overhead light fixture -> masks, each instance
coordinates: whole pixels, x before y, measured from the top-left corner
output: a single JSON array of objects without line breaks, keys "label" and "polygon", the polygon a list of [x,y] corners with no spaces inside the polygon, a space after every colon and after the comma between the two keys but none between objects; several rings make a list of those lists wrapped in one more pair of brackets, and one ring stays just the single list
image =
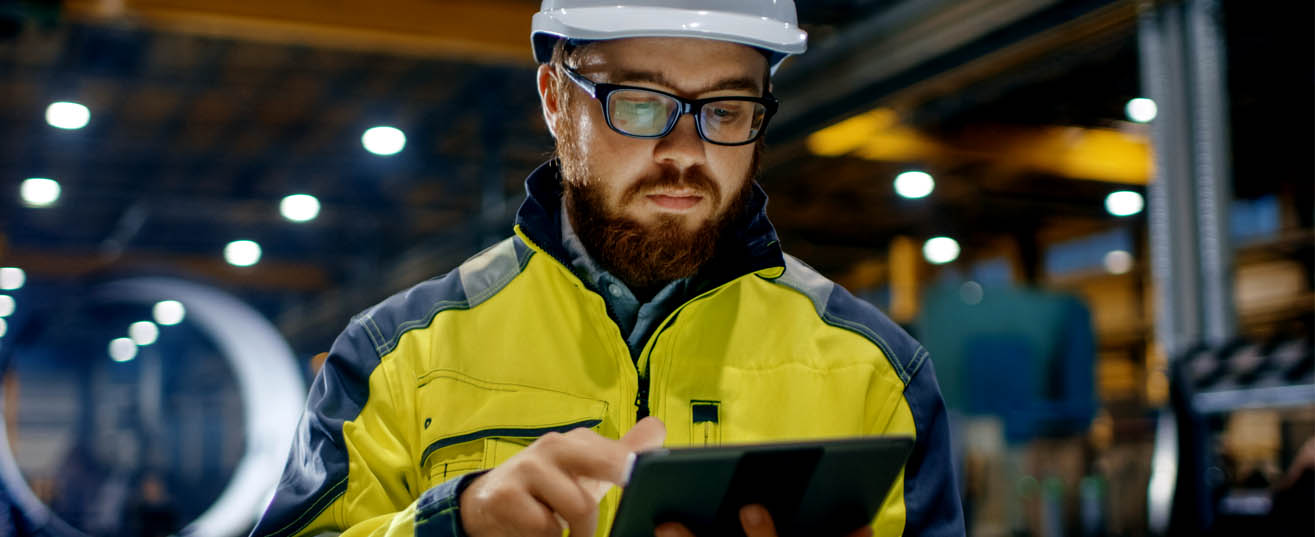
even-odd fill
[{"label": "overhead light fixture", "polygon": [[1140,123],[1148,123],[1152,121],[1157,117],[1158,111],[1158,106],[1154,100],[1147,98],[1135,98],[1128,101],[1125,106],[1125,113],[1130,120]]},{"label": "overhead light fixture", "polygon": [[20,194],[23,202],[27,207],[40,208],[49,207],[59,200],[61,193],[61,185],[53,179],[35,177],[25,179],[20,185]]},{"label": "overhead light fixture", "polygon": [[132,341],[138,346],[147,346],[153,344],[158,340],[159,330],[155,323],[148,321],[138,321],[129,326],[129,335]]},{"label": "overhead light fixture", "polygon": [[137,344],[131,339],[124,337],[114,339],[110,342],[108,350],[111,359],[119,363],[130,361],[136,357],[138,350]]},{"label": "overhead light fixture", "polygon": [[389,126],[377,126],[366,130],[362,136],[362,143],[366,150],[374,154],[382,156],[390,156],[402,151],[406,143],[406,137],[402,130]]},{"label": "overhead light fixture", "polygon": [[959,291],[961,299],[965,304],[972,305],[980,304],[984,297],[984,288],[980,283],[973,281],[968,281],[961,285]]},{"label": "overhead light fixture", "polygon": [[1107,253],[1104,257],[1103,264],[1108,273],[1119,275],[1126,274],[1132,269],[1133,263],[1133,257],[1129,252],[1121,250],[1114,250]]},{"label": "overhead light fixture", "polygon": [[254,265],[258,263],[262,255],[262,250],[259,244],[254,241],[248,240],[236,240],[227,244],[224,250],[224,256],[227,262],[238,267],[246,267]]},{"label": "overhead light fixture", "polygon": [[0,318],[7,317],[13,314],[16,309],[16,301],[12,296],[0,294]]},{"label": "overhead light fixture", "polygon": [[89,123],[90,111],[86,106],[75,102],[54,102],[47,107],[45,116],[48,124],[54,127],[67,130],[74,130],[83,128]]},{"label": "overhead light fixture", "polygon": [[19,289],[24,286],[26,277],[24,272],[21,268],[15,267],[4,267],[0,269],[0,290],[10,291]]},{"label": "overhead light fixture", "polygon": [[4,318],[0,318],[0,337],[2,339],[7,332],[7,323]]},{"label": "overhead light fixture", "polygon": [[321,209],[321,205],[318,199],[314,196],[306,194],[293,194],[283,198],[280,204],[280,211],[283,217],[289,221],[301,223],[311,221],[317,217]]},{"label": "overhead light fixture", "polygon": [[961,250],[959,243],[951,238],[942,236],[931,238],[924,243],[923,251],[925,259],[932,264],[945,264],[954,261],[959,257]]},{"label": "overhead light fixture", "polygon": [[181,323],[185,317],[185,308],[183,304],[176,300],[164,300],[156,303],[153,308],[153,317],[156,323],[163,326],[172,326]]},{"label": "overhead light fixture", "polygon": [[1144,199],[1141,194],[1133,191],[1117,191],[1108,195],[1105,201],[1106,210],[1112,215],[1119,217],[1123,217],[1135,215],[1141,212],[1144,208]]},{"label": "overhead light fixture", "polygon": [[917,199],[924,198],[933,192],[935,185],[933,177],[924,171],[914,171],[907,171],[899,174],[895,180],[894,185],[896,192],[902,197],[909,199]]}]

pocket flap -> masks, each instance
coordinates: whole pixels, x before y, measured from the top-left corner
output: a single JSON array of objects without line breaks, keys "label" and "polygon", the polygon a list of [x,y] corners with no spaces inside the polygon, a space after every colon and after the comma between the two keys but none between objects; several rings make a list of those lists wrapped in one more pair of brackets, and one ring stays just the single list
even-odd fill
[{"label": "pocket flap", "polygon": [[607,414],[607,402],[540,387],[484,381],[450,370],[435,370],[420,378],[417,399],[422,427],[421,439],[426,447],[419,460],[422,467],[433,453],[441,449],[487,438],[536,438],[550,432],[564,432],[581,427],[591,428],[599,425]]}]

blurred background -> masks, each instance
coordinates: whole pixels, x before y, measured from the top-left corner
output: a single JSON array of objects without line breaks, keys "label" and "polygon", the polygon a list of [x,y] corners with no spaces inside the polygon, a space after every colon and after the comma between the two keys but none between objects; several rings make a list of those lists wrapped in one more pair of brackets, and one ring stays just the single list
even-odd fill
[{"label": "blurred background", "polygon": [[[1315,535],[1315,361],[1312,357],[1315,176],[1315,6],[1311,2],[1052,0],[800,0],[799,13],[811,50],[785,63],[774,83],[783,106],[770,129],[762,183],[772,198],[769,211],[786,249],[889,313],[930,348],[951,414],[970,536]],[[244,535],[277,479],[310,377],[349,316],[401,289],[447,270],[507,234],[527,176],[552,150],[538,107],[527,31],[538,0],[379,0],[374,2],[145,0],[3,0],[0,7],[0,359],[3,368],[0,470],[0,535]]]}]

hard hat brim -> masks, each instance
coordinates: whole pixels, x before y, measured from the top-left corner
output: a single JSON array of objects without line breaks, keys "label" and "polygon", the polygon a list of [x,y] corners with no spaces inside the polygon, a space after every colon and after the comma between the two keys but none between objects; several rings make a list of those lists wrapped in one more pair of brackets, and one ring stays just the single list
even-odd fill
[{"label": "hard hat brim", "polygon": [[560,38],[576,40],[604,40],[637,37],[688,37],[710,39],[732,42],[769,50],[777,58],[805,52],[807,33],[793,24],[768,18],[712,11],[650,7],[610,6],[552,10],[535,14],[532,21],[532,38],[536,62],[545,63],[550,59],[553,43]]}]

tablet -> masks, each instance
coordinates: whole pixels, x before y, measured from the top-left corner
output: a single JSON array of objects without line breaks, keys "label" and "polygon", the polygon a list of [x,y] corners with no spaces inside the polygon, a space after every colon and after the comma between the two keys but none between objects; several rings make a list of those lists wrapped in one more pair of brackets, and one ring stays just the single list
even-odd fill
[{"label": "tablet", "polygon": [[739,515],[741,506],[758,503],[768,508],[780,537],[803,536],[819,537],[842,536],[871,522],[890,491],[913,446],[913,438],[905,436],[884,436],[820,441],[651,450],[637,454],[610,532],[610,537],[653,537],[655,526],[668,521],[681,522],[697,536],[744,537]]}]

